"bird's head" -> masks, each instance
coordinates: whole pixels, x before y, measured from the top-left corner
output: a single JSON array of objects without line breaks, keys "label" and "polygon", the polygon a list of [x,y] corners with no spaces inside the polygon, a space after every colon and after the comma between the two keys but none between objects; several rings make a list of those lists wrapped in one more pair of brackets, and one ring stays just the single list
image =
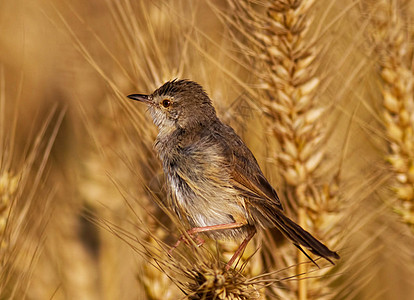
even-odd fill
[{"label": "bird's head", "polygon": [[130,94],[128,98],[145,103],[148,107],[154,123],[160,131],[164,130],[169,131],[179,128],[188,129],[208,123],[217,118],[215,110],[208,96],[200,84],[187,80],[179,80],[175,79],[164,84],[152,93],[148,95],[144,94]]}]

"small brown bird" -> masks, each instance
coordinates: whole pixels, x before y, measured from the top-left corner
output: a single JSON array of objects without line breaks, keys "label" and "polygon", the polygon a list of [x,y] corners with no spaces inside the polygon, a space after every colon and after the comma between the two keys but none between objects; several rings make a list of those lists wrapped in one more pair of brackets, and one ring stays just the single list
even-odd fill
[{"label": "small brown bird", "polygon": [[301,246],[333,263],[331,258],[339,259],[339,255],[332,251],[285,215],[278,196],[263,174],[253,154],[230,126],[224,124],[219,120],[209,97],[200,85],[195,82],[187,80],[173,80],[166,83],[149,95],[139,94],[128,95],[130,99],[137,100],[147,104],[154,123],[158,128],[159,132],[155,142],[155,148],[161,160],[168,184],[172,207],[181,219],[186,218],[192,228],[188,232],[190,236],[194,237],[201,232],[214,239],[237,238],[245,238],[225,268],[229,269],[259,228],[276,227],[289,239],[309,258]]}]

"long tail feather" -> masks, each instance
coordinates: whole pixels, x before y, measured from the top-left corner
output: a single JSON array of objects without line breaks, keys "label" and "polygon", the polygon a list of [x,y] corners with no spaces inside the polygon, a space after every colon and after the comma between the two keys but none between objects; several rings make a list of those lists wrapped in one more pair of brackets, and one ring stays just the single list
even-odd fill
[{"label": "long tail feather", "polygon": [[[278,208],[269,205],[265,205],[261,204],[257,210],[263,216],[270,221],[276,227],[302,251],[309,258],[300,246],[303,246],[311,252],[317,255],[322,257],[331,263],[334,264],[330,258],[339,259],[340,257],[336,252],[332,251],[309,233],[289,218],[284,215],[283,211]],[[316,263],[311,259],[316,265]]]}]

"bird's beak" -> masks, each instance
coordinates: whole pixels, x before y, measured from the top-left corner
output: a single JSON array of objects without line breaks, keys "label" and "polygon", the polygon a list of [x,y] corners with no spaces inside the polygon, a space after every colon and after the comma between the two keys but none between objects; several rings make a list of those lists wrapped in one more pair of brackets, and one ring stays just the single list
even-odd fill
[{"label": "bird's beak", "polygon": [[152,104],[151,97],[150,99],[149,95],[139,94],[130,94],[132,95],[128,95],[127,97],[133,100],[134,100],[146,103],[147,104]]}]

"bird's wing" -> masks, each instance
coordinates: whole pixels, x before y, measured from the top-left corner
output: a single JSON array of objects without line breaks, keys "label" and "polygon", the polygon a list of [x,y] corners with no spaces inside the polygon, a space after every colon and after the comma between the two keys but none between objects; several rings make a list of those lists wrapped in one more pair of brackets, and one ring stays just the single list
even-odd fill
[{"label": "bird's wing", "polygon": [[283,209],[278,196],[274,188],[272,187],[263,174],[254,156],[236,133],[230,128],[227,134],[232,136],[226,140],[231,141],[232,145],[226,145],[229,152],[226,156],[231,157],[230,166],[230,175],[233,186],[241,192],[241,194],[256,201],[267,201],[282,210]]},{"label": "bird's wing", "polygon": [[274,204],[280,209],[283,209],[278,196],[276,192],[273,188],[269,183],[260,170],[249,170],[254,172],[246,172],[246,168],[241,168],[236,165],[233,169],[231,173],[231,177],[233,182],[234,187],[238,189],[243,195],[253,199],[258,200],[269,201]]}]

